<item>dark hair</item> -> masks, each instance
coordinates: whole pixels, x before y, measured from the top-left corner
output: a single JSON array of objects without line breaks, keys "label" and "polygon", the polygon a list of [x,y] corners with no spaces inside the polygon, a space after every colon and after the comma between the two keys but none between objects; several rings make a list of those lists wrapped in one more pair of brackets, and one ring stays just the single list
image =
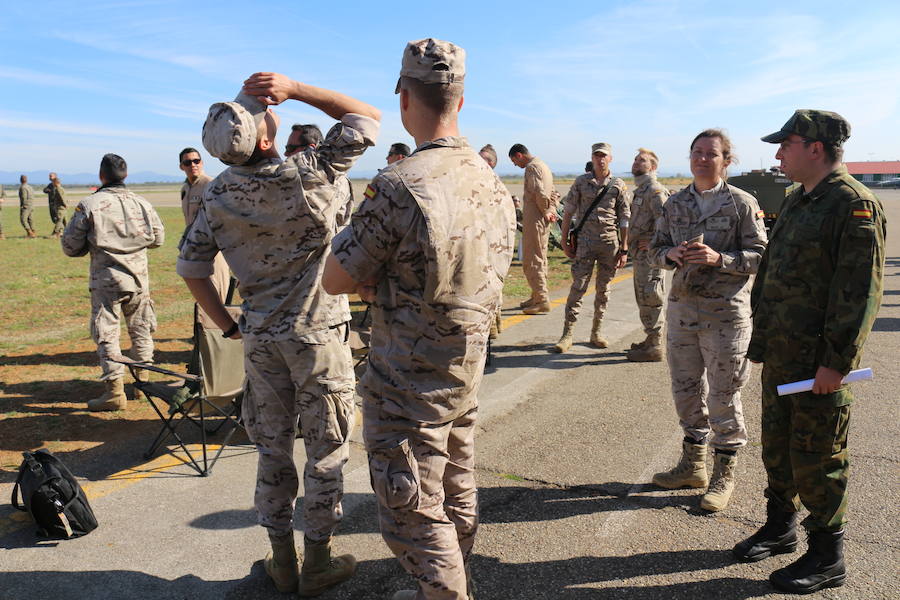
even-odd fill
[{"label": "dark hair", "polygon": [[808,147],[808,146],[817,141],[821,142],[823,146],[823,151],[830,163],[837,163],[842,161],[844,152],[841,144],[829,141],[827,142],[819,140],[814,140],[801,136],[803,139],[804,146]]},{"label": "dark hair", "polygon": [[529,154],[528,150],[522,143],[517,143],[510,147],[508,154],[510,157],[518,153],[525,155]]},{"label": "dark hair", "polygon": [[314,124],[294,124],[291,131],[300,133],[298,145],[304,148],[311,146],[318,146],[323,141],[323,135],[319,127]]},{"label": "dark hair", "polygon": [[593,162],[588,160],[585,166],[585,172],[589,173],[593,171]]},{"label": "dark hair", "polygon": [[178,157],[179,163],[180,163],[186,154],[195,153],[200,154],[198,150],[192,147],[186,147],[180,152]]},{"label": "dark hair", "polygon": [[27,181],[27,175],[23,174],[21,175],[20,176],[20,183],[26,183]]},{"label": "dark hair", "polygon": [[391,145],[389,150],[389,154],[397,155],[401,155],[405,157],[410,155],[411,153],[409,146],[404,143],[395,143]]},{"label": "dark hair", "polygon": [[124,181],[127,176],[127,165],[125,160],[116,154],[108,153],[101,160],[99,172],[102,178],[105,179],[107,184],[114,183],[120,183]]},{"label": "dark hair", "polygon": [[451,114],[456,109],[463,94],[464,88],[463,83],[459,82],[447,83],[436,83],[426,84],[417,79],[406,76],[400,76],[400,87],[414,96],[437,117],[443,117]]}]

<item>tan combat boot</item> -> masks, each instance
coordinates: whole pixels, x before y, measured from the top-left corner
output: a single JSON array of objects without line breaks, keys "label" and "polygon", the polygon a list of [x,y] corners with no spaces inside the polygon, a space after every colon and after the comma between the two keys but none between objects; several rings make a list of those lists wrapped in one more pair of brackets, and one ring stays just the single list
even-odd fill
[{"label": "tan combat boot", "polygon": [[564,325],[564,329],[561,337],[551,351],[557,353],[565,353],[570,349],[573,343],[573,332],[575,321],[565,321]]},{"label": "tan combat boot", "polygon": [[87,402],[87,407],[89,411],[106,411],[125,410],[127,403],[127,398],[124,391],[124,381],[121,377],[117,379],[109,380],[105,381],[106,391],[104,394],[97,398],[92,399]]},{"label": "tan combat boot", "polygon": [[643,340],[639,342],[632,343],[629,348],[630,350],[634,350],[645,347],[647,343],[648,339],[649,336]]},{"label": "tan combat boot", "polygon": [[647,337],[643,346],[629,350],[626,355],[628,360],[634,362],[661,362],[663,354],[661,346],[659,333],[652,333]]},{"label": "tan combat boot", "polygon": [[293,531],[283,536],[269,535],[272,551],[267,554],[264,560],[265,571],[273,581],[276,588],[279,592],[287,593],[296,591],[299,583],[299,573],[298,556]]},{"label": "tan combat boot", "polygon": [[602,317],[595,314],[593,318],[591,336],[591,344],[597,348],[603,349],[608,347],[608,342],[601,334],[601,327]]},{"label": "tan combat boot", "polygon": [[713,512],[717,512],[726,508],[735,486],[734,473],[736,465],[736,455],[732,455],[716,452],[714,456],[714,467],[712,477],[707,491],[701,499],[700,504],[702,509]]},{"label": "tan combat boot", "polygon": [[546,302],[534,303],[523,310],[523,313],[528,315],[545,314],[550,312],[551,308],[549,302],[544,301]]},{"label": "tan combat boot", "polygon": [[707,486],[709,481],[705,462],[707,451],[707,444],[695,444],[683,440],[681,458],[676,466],[668,471],[654,474],[652,481],[655,485],[668,489],[674,489],[682,487],[702,488]]},{"label": "tan combat boot", "polygon": [[331,557],[331,537],[327,540],[317,544],[305,538],[304,545],[304,558],[297,590],[301,597],[317,596],[331,587],[349,579],[356,571],[356,560],[352,555],[348,554],[337,557]]},{"label": "tan combat boot", "polygon": [[527,308],[535,304],[535,300],[532,296],[519,304],[519,308],[522,309]]}]

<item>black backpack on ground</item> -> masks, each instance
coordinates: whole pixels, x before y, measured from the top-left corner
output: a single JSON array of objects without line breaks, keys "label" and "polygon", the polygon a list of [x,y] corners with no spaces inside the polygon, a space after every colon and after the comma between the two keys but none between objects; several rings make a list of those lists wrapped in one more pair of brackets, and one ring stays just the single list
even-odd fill
[{"label": "black backpack on ground", "polygon": [[[19,468],[19,473],[12,492],[12,504],[16,509],[28,512],[38,527],[38,534],[45,537],[67,539],[84,535],[96,528],[98,524],[87,498],[79,484],[66,466],[47,450],[42,449],[35,452],[23,452],[24,459]],[[21,506],[17,496],[22,498]]]}]

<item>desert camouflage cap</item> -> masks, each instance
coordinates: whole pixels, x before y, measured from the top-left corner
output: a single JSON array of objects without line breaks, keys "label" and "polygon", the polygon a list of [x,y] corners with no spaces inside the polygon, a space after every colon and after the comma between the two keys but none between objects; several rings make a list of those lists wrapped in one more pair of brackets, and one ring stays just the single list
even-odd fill
[{"label": "desert camouflage cap", "polygon": [[257,141],[258,126],[264,118],[267,108],[254,96],[239,93],[233,102],[218,102],[211,106],[202,131],[202,143],[209,153],[229,165],[243,165],[249,160],[255,149]]},{"label": "desert camouflage cap", "polygon": [[785,140],[789,135],[794,134],[816,141],[829,142],[840,145],[850,137],[850,124],[840,115],[834,112],[808,109],[798,109],[779,131],[761,138],[762,141],[769,143],[779,143]]},{"label": "desert camouflage cap", "polygon": [[[440,83],[463,82],[465,75],[465,50],[453,43],[432,38],[426,38],[408,43],[403,53],[400,75],[413,78],[427,84],[434,83]],[[399,79],[394,93],[399,93],[400,85]]]},{"label": "desert camouflage cap", "polygon": [[592,145],[592,154],[600,152],[610,157],[612,150],[611,145],[605,142],[600,142]]}]

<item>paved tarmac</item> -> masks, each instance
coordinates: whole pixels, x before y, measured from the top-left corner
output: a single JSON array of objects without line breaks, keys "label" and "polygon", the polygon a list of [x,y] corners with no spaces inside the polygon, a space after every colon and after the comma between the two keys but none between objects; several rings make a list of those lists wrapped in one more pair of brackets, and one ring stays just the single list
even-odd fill
[{"label": "paved tarmac", "polygon": [[[547,352],[562,329],[562,297],[547,316],[522,317],[517,310],[505,310],[507,326],[496,343],[481,392],[477,452],[482,521],[472,565],[479,599],[714,599],[781,598],[766,582],[769,573],[794,559],[785,555],[749,565],[734,563],[728,549],[764,522],[764,474],[759,455],[759,369],[743,392],[751,443],[739,454],[738,486],[729,508],[713,516],[698,509],[699,490],[662,491],[649,484],[652,473],[669,467],[678,456],[681,435],[672,406],[666,363],[636,364],[625,361],[623,349],[641,338],[628,269],[618,275],[603,328],[612,346],[602,352],[587,346],[591,296],[576,331],[579,343],[565,356]],[[75,598],[88,600],[142,598],[201,599],[283,599],[263,573],[261,559],[267,551],[266,533],[256,525],[252,502],[256,455],[250,446],[229,446],[209,478],[197,477],[169,453],[143,464],[138,443],[114,456],[97,455],[84,483],[101,525],[88,536],[69,541],[38,541],[31,526],[7,507],[0,507],[0,600]],[[850,520],[845,541],[849,576],[845,587],[816,594],[817,599],[900,599],[898,506],[897,361],[900,339],[900,191],[882,191],[890,226],[884,302],[861,364],[875,370],[876,380],[856,385],[851,440]],[[395,590],[414,586],[380,539],[364,454],[357,430],[346,475],[345,519],[334,542],[337,552],[353,552],[361,563],[356,578],[319,597],[326,599],[388,599]],[[0,494],[9,497],[11,485],[0,485]]]}]

